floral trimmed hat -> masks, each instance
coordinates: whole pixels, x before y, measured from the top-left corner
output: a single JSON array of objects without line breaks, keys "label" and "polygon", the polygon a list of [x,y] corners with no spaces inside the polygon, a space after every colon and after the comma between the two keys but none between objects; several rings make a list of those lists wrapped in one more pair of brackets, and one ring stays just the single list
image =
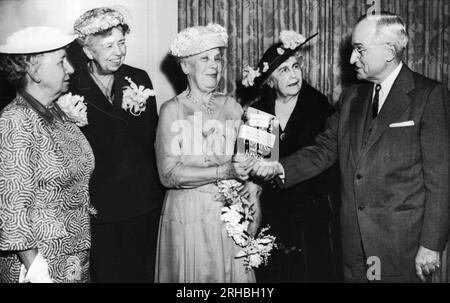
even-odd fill
[{"label": "floral trimmed hat", "polygon": [[74,26],[74,30],[78,37],[83,40],[86,36],[110,29],[119,25],[125,25],[124,16],[118,11],[114,9],[107,7],[100,7],[89,10],[84,13],[75,21]]},{"label": "floral trimmed hat", "polygon": [[317,33],[307,38],[296,32],[291,30],[289,31],[285,30],[281,32],[279,37],[281,42],[276,43],[267,49],[259,62],[256,70],[247,65],[243,69],[242,83],[245,87],[254,86],[261,86],[267,78],[271,75],[274,70],[290,57],[294,55],[302,46],[317,35]]},{"label": "floral trimmed hat", "polygon": [[176,57],[181,58],[195,55],[214,48],[227,48],[228,36],[224,27],[218,24],[209,23],[207,26],[196,26],[187,28],[178,33],[174,41],[171,46],[170,51],[171,54]]}]

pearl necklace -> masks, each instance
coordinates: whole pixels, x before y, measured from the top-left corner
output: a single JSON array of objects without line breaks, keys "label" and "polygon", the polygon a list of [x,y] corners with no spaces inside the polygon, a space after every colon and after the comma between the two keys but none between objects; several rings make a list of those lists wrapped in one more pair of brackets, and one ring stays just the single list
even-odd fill
[{"label": "pearl necklace", "polygon": [[[215,97],[216,97],[217,93],[212,93],[207,103],[203,103],[202,101],[201,106],[202,108],[206,109],[206,111],[209,117],[212,118],[214,115],[214,109],[213,109]],[[186,90],[185,93],[186,98],[194,104],[196,104],[200,103],[200,102],[193,97],[190,91]]]}]

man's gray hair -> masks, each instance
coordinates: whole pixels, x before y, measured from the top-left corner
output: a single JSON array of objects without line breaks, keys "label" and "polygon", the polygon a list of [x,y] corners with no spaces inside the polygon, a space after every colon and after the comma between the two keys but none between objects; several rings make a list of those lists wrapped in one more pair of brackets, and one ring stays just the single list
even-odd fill
[{"label": "man's gray hair", "polygon": [[394,46],[396,52],[395,56],[397,61],[401,61],[405,49],[407,45],[409,39],[405,24],[401,18],[397,15],[387,12],[382,12],[375,15],[366,15],[361,18],[360,21],[364,19],[372,20],[376,21],[376,28],[377,26],[376,35],[379,36],[385,36],[388,40],[386,42]]}]

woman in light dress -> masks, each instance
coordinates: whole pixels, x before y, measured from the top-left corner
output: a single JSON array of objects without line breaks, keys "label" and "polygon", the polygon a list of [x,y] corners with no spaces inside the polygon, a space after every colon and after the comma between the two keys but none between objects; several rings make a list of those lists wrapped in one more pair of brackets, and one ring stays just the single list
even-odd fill
[{"label": "woman in light dress", "polygon": [[[181,94],[162,104],[156,139],[156,153],[159,175],[164,186],[168,188],[165,198],[159,232],[155,278],[155,282],[255,282],[253,270],[246,271],[242,259],[234,258],[240,249],[228,235],[221,217],[222,202],[217,200],[218,188],[215,181],[230,179],[245,181],[255,161],[244,157],[233,157],[235,144],[243,109],[233,98],[216,92],[222,75],[223,65],[222,51],[227,45],[227,35],[224,28],[216,24],[189,28],[179,33],[171,48],[172,55],[178,57],[183,71],[188,78],[188,88]],[[249,198],[258,205],[257,186],[246,181]],[[250,227],[250,233],[256,231],[258,220]]]}]

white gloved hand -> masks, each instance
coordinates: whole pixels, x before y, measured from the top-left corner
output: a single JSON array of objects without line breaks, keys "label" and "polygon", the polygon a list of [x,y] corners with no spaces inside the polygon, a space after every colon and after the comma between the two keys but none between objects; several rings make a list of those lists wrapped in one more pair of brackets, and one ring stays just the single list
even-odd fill
[{"label": "white gloved hand", "polygon": [[22,264],[19,278],[19,283],[54,283],[50,276],[48,264],[41,253],[39,252],[35,258],[27,271],[25,266],[26,265]]}]

